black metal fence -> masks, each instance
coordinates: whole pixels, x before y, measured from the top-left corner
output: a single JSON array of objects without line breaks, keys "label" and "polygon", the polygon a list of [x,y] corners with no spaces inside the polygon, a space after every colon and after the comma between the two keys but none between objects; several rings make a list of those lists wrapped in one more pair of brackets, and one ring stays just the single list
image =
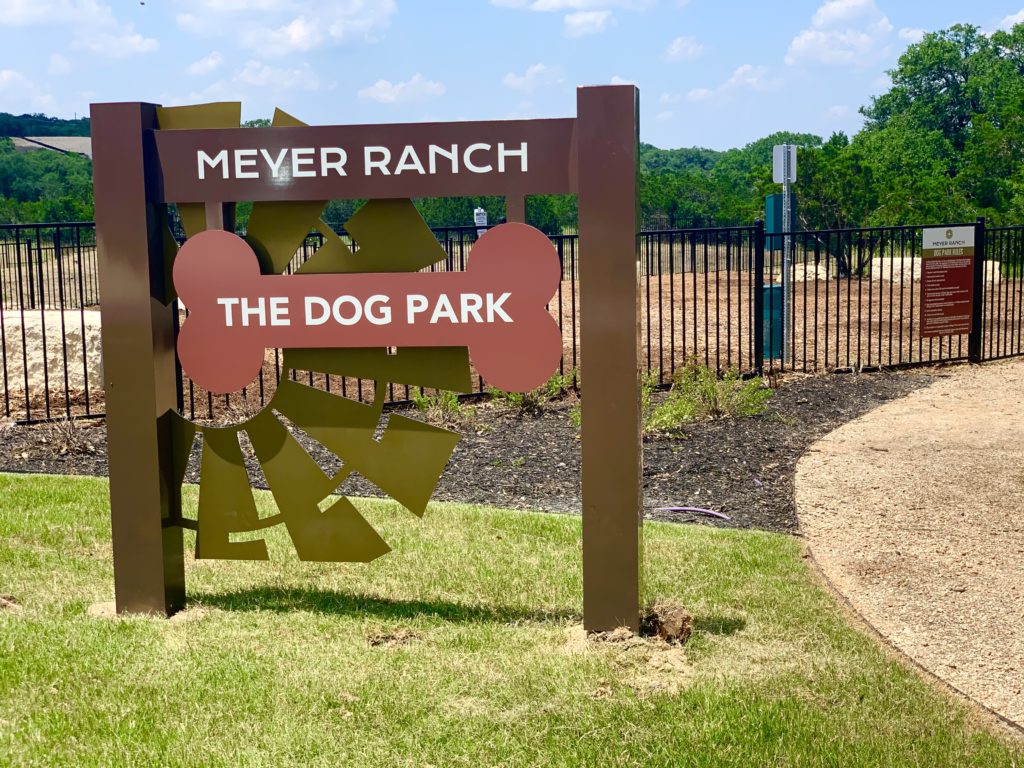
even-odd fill
[{"label": "black metal fence", "polygon": [[[639,233],[642,353],[647,370],[656,382],[669,383],[675,371],[692,360],[720,371],[735,369],[748,374],[782,371],[863,370],[966,359],[985,360],[1024,354],[1024,227],[987,228],[975,222],[977,262],[974,334],[923,339],[919,329],[922,226],[792,232],[788,304],[783,302],[783,234],[766,235],[760,221],[749,227],[648,231]],[[0,351],[2,415],[22,421],[103,415],[95,236],[92,223],[0,226]],[[229,396],[213,396],[182,376],[179,388],[180,410],[192,419],[238,418],[268,402],[282,374],[282,354],[271,350],[259,378],[248,390]],[[563,357],[559,372],[574,382],[579,363],[578,235],[550,236],[562,267],[562,285],[549,307],[563,332]],[[462,271],[477,237],[477,227],[436,228],[435,233],[447,256],[430,271]],[[290,370],[288,376],[367,402],[377,395],[373,380]],[[314,232],[298,250],[288,271],[300,266],[324,241]],[[383,397],[386,402],[408,401],[419,391],[390,383]],[[475,387],[482,391],[486,384],[476,376]]]}]

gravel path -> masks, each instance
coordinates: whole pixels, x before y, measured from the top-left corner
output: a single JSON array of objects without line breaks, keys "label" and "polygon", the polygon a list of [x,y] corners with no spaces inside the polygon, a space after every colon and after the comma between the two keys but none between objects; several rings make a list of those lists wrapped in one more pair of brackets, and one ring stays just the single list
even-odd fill
[{"label": "gravel path", "polygon": [[880,407],[840,427],[810,448],[796,466],[796,501],[799,521],[813,556],[828,579],[869,623],[911,658],[960,691],[1019,725],[1024,726],[1024,401],[1024,361],[951,368],[929,386]]}]

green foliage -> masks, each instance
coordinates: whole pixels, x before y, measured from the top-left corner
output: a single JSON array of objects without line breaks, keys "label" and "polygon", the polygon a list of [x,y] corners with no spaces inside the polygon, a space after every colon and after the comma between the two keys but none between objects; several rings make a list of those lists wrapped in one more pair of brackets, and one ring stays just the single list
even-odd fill
[{"label": "green foliage", "polygon": [[43,150],[23,152],[16,151],[10,139],[2,138],[0,142],[0,224],[19,223],[76,221],[87,221],[93,219],[92,165],[90,159],[75,155]]},{"label": "green foliage", "polygon": [[577,382],[577,377],[574,370],[564,374],[555,373],[540,387],[525,393],[504,391],[488,386],[485,391],[489,394],[493,401],[503,404],[522,413],[536,413],[540,411],[544,404],[562,399],[575,389]]},{"label": "green foliage", "polygon": [[84,117],[79,119],[69,120],[52,117],[37,113],[31,114],[14,115],[6,112],[0,112],[0,136],[90,136],[90,130],[89,119]]},{"label": "green foliage", "polygon": [[431,423],[443,425],[459,424],[474,413],[472,407],[463,404],[456,393],[449,391],[439,391],[433,395],[425,392],[413,393],[411,398],[414,405]]},{"label": "green foliage", "polygon": [[720,378],[708,367],[691,362],[676,372],[671,389],[663,403],[651,406],[649,393],[643,410],[645,430],[654,433],[675,431],[687,423],[698,420],[724,417],[743,418],[763,413],[773,392],[758,378],[743,380],[737,370],[730,370]]}]

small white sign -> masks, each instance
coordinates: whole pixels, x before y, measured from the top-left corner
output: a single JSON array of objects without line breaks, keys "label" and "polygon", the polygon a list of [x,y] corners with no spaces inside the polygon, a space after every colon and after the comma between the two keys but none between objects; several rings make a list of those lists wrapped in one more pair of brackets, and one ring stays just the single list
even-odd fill
[{"label": "small white sign", "polygon": [[777,183],[796,182],[797,176],[797,149],[796,145],[785,144],[783,145],[775,145],[773,149],[773,182]]},{"label": "small white sign", "polygon": [[927,228],[923,230],[923,248],[927,250],[953,248],[973,248],[975,244],[975,226],[962,226],[956,227]]}]

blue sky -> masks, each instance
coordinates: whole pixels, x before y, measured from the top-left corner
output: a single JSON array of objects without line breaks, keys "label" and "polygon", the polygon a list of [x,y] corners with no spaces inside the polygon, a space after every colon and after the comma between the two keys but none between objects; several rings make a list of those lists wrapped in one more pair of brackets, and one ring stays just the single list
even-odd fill
[{"label": "blue sky", "polygon": [[85,114],[91,101],[147,100],[167,105],[241,99],[245,118],[268,116],[277,105],[308,122],[320,124],[563,116],[574,114],[576,85],[629,81],[641,87],[641,139],[662,147],[701,146],[725,150],[781,129],[829,135],[834,130],[856,131],[861,122],[856,109],[887,88],[886,74],[907,44],[923,33],[966,21],[989,31],[1024,19],[1024,0],[959,2],[947,0],[453,0],[123,0],[0,0],[0,112],[40,111],[65,117]]}]

